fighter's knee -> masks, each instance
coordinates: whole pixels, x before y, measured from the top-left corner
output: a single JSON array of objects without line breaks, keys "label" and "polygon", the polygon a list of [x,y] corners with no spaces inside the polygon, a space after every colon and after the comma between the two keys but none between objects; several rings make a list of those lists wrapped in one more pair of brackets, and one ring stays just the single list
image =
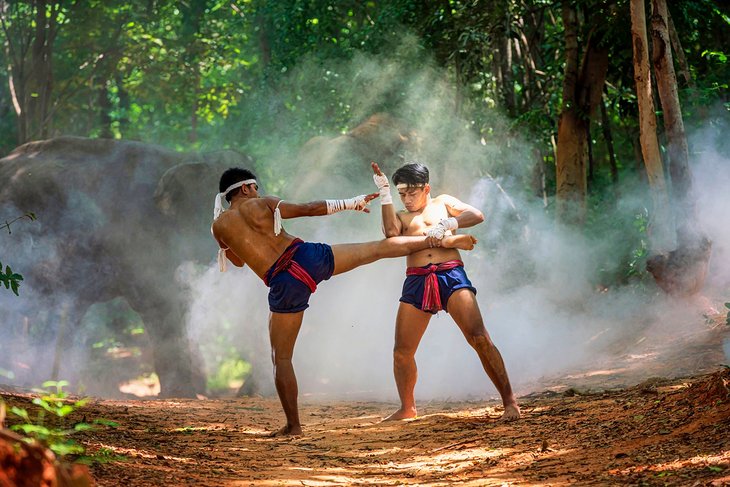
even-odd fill
[{"label": "fighter's knee", "polygon": [[396,364],[408,362],[412,359],[414,355],[411,351],[397,348],[394,348],[393,353],[393,359]]},{"label": "fighter's knee", "polygon": [[279,363],[288,361],[291,362],[292,358],[291,354],[288,353],[278,352],[276,350],[272,351],[271,356],[272,363],[276,364]]},{"label": "fighter's knee", "polygon": [[472,347],[476,349],[492,345],[491,344],[491,340],[487,335],[481,334],[472,334],[467,337],[468,342]]}]

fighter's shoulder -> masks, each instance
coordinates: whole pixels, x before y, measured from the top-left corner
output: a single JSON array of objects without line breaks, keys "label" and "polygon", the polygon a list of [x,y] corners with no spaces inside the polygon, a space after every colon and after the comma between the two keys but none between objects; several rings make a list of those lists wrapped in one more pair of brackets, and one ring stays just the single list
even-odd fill
[{"label": "fighter's shoulder", "polygon": [[447,205],[451,206],[462,202],[459,199],[451,195],[443,193],[431,199],[433,203]]},{"label": "fighter's shoulder", "polygon": [[268,195],[270,196],[262,196],[253,200],[257,205],[264,206],[268,207],[273,210],[281,200],[281,198],[274,196]]}]

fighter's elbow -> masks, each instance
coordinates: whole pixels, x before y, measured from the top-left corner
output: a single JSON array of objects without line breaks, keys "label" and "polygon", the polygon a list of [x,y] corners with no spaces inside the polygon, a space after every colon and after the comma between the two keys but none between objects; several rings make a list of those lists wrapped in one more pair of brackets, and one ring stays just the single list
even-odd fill
[{"label": "fighter's elbow", "polygon": [[382,229],[383,233],[386,238],[389,238],[401,235],[401,232],[399,228],[395,225],[383,225]]}]

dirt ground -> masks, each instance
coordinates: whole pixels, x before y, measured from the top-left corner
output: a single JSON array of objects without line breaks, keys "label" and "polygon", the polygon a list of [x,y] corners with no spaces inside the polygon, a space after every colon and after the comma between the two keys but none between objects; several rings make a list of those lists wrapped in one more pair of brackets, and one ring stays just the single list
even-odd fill
[{"label": "dirt ground", "polygon": [[[251,398],[204,400],[94,400],[78,412],[84,419],[101,418],[116,421],[120,426],[85,433],[77,438],[97,460],[89,469],[99,486],[145,486],[176,485],[214,486],[445,485],[483,486],[496,485],[730,485],[730,371],[723,350],[730,336],[730,329],[720,316],[692,335],[675,337],[683,346],[641,339],[609,364],[597,363],[593,368],[541,381],[543,389],[520,398],[524,418],[514,423],[499,422],[501,408],[499,402],[435,402],[420,404],[419,419],[402,422],[381,422],[397,405],[386,403],[330,401],[303,397],[300,404],[304,433],[302,437],[272,438],[266,435],[282,425],[283,416],[276,398]],[[7,404],[29,408],[30,395],[0,386],[0,392]]]}]

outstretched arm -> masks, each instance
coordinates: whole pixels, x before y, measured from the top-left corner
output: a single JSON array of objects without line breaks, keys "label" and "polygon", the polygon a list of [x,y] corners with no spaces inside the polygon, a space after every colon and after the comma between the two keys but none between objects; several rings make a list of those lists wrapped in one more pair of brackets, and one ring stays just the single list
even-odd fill
[{"label": "outstretched arm", "polygon": [[375,183],[378,188],[381,199],[381,204],[382,226],[383,232],[386,237],[391,237],[401,235],[402,231],[402,224],[395,211],[390,190],[390,186],[387,178],[380,169],[377,163],[371,161],[371,166],[373,170]]},{"label": "outstretched arm", "polygon": [[303,203],[295,203],[284,201],[275,197],[268,197],[264,198],[273,212],[278,206],[282,219],[287,219],[311,216],[321,216],[331,214],[345,210],[361,211],[367,213],[371,212],[366,205],[375,198],[378,197],[378,192],[366,195],[361,195],[353,198],[337,200],[322,200]]}]

